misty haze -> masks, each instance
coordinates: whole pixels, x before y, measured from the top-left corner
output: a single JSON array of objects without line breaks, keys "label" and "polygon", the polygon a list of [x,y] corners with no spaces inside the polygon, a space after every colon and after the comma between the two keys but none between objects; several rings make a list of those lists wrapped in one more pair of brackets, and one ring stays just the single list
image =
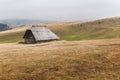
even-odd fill
[{"label": "misty haze", "polygon": [[49,20],[56,21],[85,21],[98,19],[110,17],[119,16],[120,12],[119,7],[120,9],[120,1],[118,0],[85,0],[18,0],[0,0],[0,20],[11,19],[25,19],[44,20],[51,21]]}]

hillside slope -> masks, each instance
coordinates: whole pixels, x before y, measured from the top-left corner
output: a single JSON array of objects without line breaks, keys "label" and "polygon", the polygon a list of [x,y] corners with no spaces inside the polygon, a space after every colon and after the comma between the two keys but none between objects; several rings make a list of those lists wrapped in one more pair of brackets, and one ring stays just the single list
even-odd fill
[{"label": "hillside slope", "polygon": [[[49,28],[59,36],[61,40],[66,40],[71,41],[82,40],[97,39],[107,39],[116,38],[120,38],[120,18],[111,18],[107,19],[104,19],[93,21],[81,23],[77,22],[56,23],[52,23],[46,24],[48,27]],[[12,32],[11,30],[11,33],[7,34],[5,34],[5,37],[3,33],[2,36],[0,32],[0,40],[1,44],[3,42],[15,42],[22,41],[22,37],[25,31],[25,29],[23,30],[19,32],[20,31]]]},{"label": "hillside slope", "polygon": [[[14,43],[14,42],[20,42],[23,41],[23,38],[22,37],[23,37],[24,33],[25,33],[26,29],[30,29],[31,28],[31,25],[28,25],[20,28],[21,28],[11,29],[12,30],[2,31],[2,32],[0,32],[0,43]],[[53,31],[57,31],[59,28],[62,28],[60,30],[63,29],[64,32],[66,26],[74,25],[74,24],[78,24],[79,22],[60,22],[60,23],[49,23],[49,24],[46,24],[48,26],[48,28],[50,28],[51,30],[53,30]],[[61,39],[63,39],[61,38]],[[57,33],[56,33],[57,34]],[[61,36],[60,36],[61,37]]]},{"label": "hillside slope", "polygon": [[108,18],[110,19],[95,20],[97,21],[85,22],[80,24],[76,24],[68,26],[62,28],[60,27],[54,30],[54,29],[52,30],[62,38],[60,39],[71,40],[69,41],[78,40],[95,39],[103,39],[116,38],[120,38],[120,18]]},{"label": "hillside slope", "polygon": [[36,44],[32,44],[28,45],[11,43],[4,44],[0,44],[0,80],[119,80],[120,78],[120,39],[112,39],[110,40],[98,40],[70,41],[72,42],[66,41],[50,42],[46,43]]}]

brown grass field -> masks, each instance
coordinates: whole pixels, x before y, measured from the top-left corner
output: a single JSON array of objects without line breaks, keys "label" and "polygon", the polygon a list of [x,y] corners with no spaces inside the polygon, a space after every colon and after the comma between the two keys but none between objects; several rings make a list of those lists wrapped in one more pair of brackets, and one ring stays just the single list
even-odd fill
[{"label": "brown grass field", "polygon": [[57,41],[44,43],[34,44],[25,45],[25,44],[12,43],[8,43],[0,44],[0,80],[120,80],[120,39],[104,39],[100,40],[93,40],[73,41]]},{"label": "brown grass field", "polygon": [[0,80],[120,80],[120,18],[111,18],[109,19],[105,19],[88,22],[83,23],[77,22],[64,22],[50,23],[44,24],[51,30],[55,33],[60,37],[60,41],[56,41],[43,43],[33,44],[18,44],[19,42],[23,42],[22,36],[24,35],[25,31],[31,27],[30,25],[25,26],[21,28],[18,28],[1,32],[0,33]]}]

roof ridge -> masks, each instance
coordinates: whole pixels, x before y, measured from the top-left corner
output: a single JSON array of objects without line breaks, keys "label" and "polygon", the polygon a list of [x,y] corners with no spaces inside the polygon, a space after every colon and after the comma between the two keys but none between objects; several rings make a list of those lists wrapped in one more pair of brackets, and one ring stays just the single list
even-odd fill
[{"label": "roof ridge", "polygon": [[48,26],[41,24],[43,25],[32,25],[32,27],[46,27]]}]

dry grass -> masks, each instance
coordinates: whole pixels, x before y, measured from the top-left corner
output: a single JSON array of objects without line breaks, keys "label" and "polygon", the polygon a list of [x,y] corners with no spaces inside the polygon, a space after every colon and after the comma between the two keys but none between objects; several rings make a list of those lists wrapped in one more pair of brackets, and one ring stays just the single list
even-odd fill
[{"label": "dry grass", "polygon": [[[12,43],[19,42],[23,41],[23,38],[22,38],[27,28],[28,29],[29,29],[33,26],[31,25],[27,25],[20,28],[17,28],[10,30],[0,32],[0,43]],[[79,22],[58,22],[56,23],[48,23],[44,24],[48,26],[47,27],[51,29],[51,30],[57,34],[58,32],[59,35],[62,35],[62,33],[65,35],[63,32],[66,32],[66,29],[68,32],[68,28],[69,26],[79,24]],[[44,25],[43,23],[42,25]],[[60,37],[62,36],[58,36]]]},{"label": "dry grass", "polygon": [[112,39],[110,40],[98,40],[78,41],[69,42],[65,41],[51,42],[46,43],[34,44],[26,45],[14,43],[6,44],[0,44],[0,80],[120,80],[120,39]]},{"label": "dry grass", "polygon": [[[60,40],[75,41],[83,40],[87,40],[104,39],[111,39],[120,38],[120,18],[111,18],[109,19],[105,19],[93,21],[81,23],[79,22],[64,22],[50,23],[46,23],[47,27],[55,33],[60,37]],[[23,41],[22,36],[23,38],[23,34],[24,34],[26,29],[30,28],[30,25],[28,25],[22,28],[10,30],[4,32],[0,32],[0,43],[10,43],[19,42]]]}]

